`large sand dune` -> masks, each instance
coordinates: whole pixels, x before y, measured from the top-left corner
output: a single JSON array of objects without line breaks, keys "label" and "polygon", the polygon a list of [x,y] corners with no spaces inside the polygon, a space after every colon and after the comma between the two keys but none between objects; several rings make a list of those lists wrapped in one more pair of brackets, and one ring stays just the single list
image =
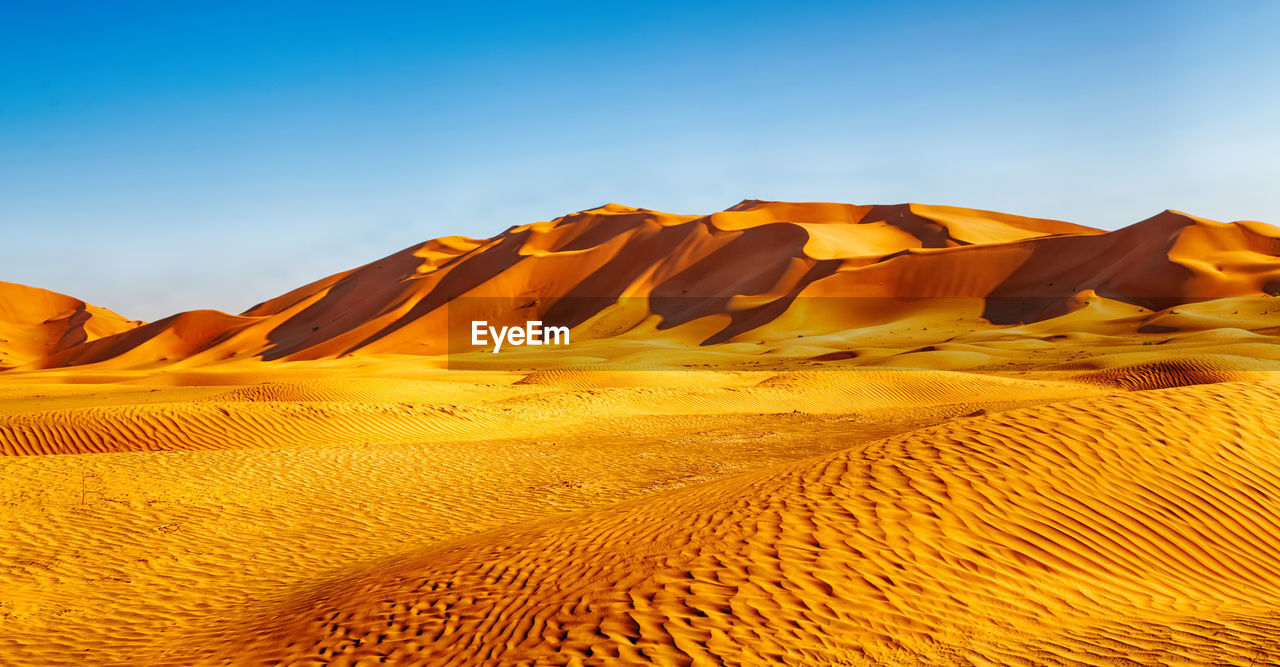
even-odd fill
[{"label": "large sand dune", "polygon": [[0,281],[0,370],[28,364],[87,342],[129,330],[143,323],[128,320],[112,312],[56,292]]},{"label": "large sand dune", "polygon": [[447,237],[410,248],[373,263],[313,283],[234,315],[195,310],[69,349],[61,345],[37,365],[51,367],[92,364],[137,369],[177,363],[200,365],[240,359],[319,359],[354,354],[440,355],[460,352],[467,320],[539,320],[574,328],[576,340],[622,336],[650,337],[655,327],[693,345],[734,341],[791,345],[798,332],[810,337],[911,321],[937,332],[1055,320],[1090,298],[1122,306],[1113,312],[1096,309],[1096,322],[1074,323],[1078,331],[1117,325],[1128,331],[1180,331],[1197,325],[1167,316],[1169,308],[1210,298],[1264,298],[1280,289],[1280,229],[1258,222],[1220,223],[1168,211],[1123,229],[1107,233],[1069,223],[940,206],[864,206],[749,201],[710,216],[680,216],[611,204],[548,221],[514,227],[488,240]]},{"label": "large sand dune", "polygon": [[1277,384],[1218,385],[1077,401],[969,419],[863,445],[822,457],[568,517],[521,524],[405,555],[269,612],[215,661],[249,654],[275,662],[332,656],[433,662],[620,660],[695,663],[927,664],[1016,663],[1180,659],[1217,663],[1279,659],[1280,551],[1280,455],[1274,449],[1280,422],[1262,417],[1280,397]]},{"label": "large sand dune", "polygon": [[[0,665],[740,664],[853,665],[1280,664],[1280,411],[1280,229],[1258,222],[1220,223],[1169,211],[1111,233],[1062,222],[935,205],[865,206],[747,201],[711,216],[675,215],[611,204],[481,239],[441,238],[299,288],[236,315],[197,309],[144,325],[46,290],[0,284]],[[463,338],[471,318],[510,323],[536,318],[573,327],[570,346],[473,351]]]}]

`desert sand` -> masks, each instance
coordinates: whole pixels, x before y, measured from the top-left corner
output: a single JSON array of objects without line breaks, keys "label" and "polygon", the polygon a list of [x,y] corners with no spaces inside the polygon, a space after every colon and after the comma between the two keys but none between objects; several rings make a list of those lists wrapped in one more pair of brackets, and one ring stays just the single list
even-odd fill
[{"label": "desert sand", "polygon": [[[744,664],[832,665],[1277,664],[1280,647],[1280,297],[1280,228],[1254,221],[1221,223],[1169,210],[1117,231],[970,209],[915,204],[884,206],[747,201],[714,215],[675,215],[613,204],[507,230],[489,239],[443,237],[307,285],[236,314],[195,310],[145,324],[49,291],[0,282],[0,665]],[[464,336],[473,318],[506,324],[535,319],[572,328],[571,345],[483,351]]]}]

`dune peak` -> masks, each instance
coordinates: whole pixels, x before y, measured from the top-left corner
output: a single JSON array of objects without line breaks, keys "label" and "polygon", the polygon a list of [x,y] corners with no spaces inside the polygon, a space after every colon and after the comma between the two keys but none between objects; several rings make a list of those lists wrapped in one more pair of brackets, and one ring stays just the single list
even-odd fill
[{"label": "dune peak", "polygon": [[[448,322],[467,308],[489,308],[514,294],[570,328],[609,319],[611,328],[591,327],[588,336],[623,335],[652,316],[667,330],[686,331],[692,344],[703,345],[729,341],[798,317],[804,303],[832,303],[831,299],[972,299],[987,303],[982,312],[989,325],[1003,326],[1054,318],[1071,311],[1082,294],[1158,311],[1177,304],[1216,298],[1255,296],[1280,292],[1280,229],[1261,223],[1220,223],[1170,209],[1112,233],[1068,222],[970,208],[918,203],[863,205],[745,199],[710,215],[672,214],[610,202],[549,221],[516,225],[486,240],[453,235],[425,242],[357,268],[319,280],[259,304],[239,316],[192,311],[143,327],[98,313],[102,326],[83,336],[77,333],[23,348],[21,362],[48,366],[192,364],[219,363],[226,359],[307,360],[366,354],[443,355],[450,347]],[[835,334],[859,325],[849,316],[833,312],[810,321],[820,330]],[[623,299],[649,303],[620,321],[610,314]],[[742,310],[743,299],[764,299],[760,305]],[[713,317],[729,318],[708,332]]]}]

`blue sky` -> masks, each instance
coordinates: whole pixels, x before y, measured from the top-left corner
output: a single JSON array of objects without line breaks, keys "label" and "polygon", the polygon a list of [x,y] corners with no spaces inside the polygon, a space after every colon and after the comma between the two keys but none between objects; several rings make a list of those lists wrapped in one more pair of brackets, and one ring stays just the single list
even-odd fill
[{"label": "blue sky", "polygon": [[0,279],[55,289],[145,320],[200,306],[236,312],[296,286],[448,233],[480,236],[611,201],[683,213],[711,213],[748,198],[889,203],[916,201],[988,208],[1114,229],[1170,207],[1217,219],[1280,219],[1280,2],[1234,2],[428,3],[358,2],[0,2],[0,233],[6,248]]}]

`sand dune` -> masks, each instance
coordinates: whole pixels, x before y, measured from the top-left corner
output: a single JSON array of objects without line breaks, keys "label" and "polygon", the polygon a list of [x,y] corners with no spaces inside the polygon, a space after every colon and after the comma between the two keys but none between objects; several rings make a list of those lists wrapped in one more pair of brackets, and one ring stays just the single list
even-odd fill
[{"label": "sand dune", "polygon": [[1280,658],[1277,617],[1280,462],[1270,444],[1280,435],[1272,407],[1280,395],[1275,384],[1235,384],[1165,390],[1033,408],[939,426],[802,462],[578,515],[505,528],[379,564],[373,571],[271,611],[243,634],[243,642],[212,660],[321,661],[341,656],[345,665],[363,659],[448,664],[467,662],[670,661],[677,664],[771,661],[792,664],[971,664],[976,655],[991,663],[1153,661],[1173,653],[1190,662],[1223,664]]},{"label": "sand dune", "polygon": [[247,358],[301,360],[356,354],[441,355],[466,348],[464,323],[477,318],[496,322],[535,319],[574,328],[578,341],[666,329],[695,345],[761,338],[786,341],[803,321],[805,335],[822,335],[926,313],[939,326],[971,315],[986,327],[1025,324],[1069,315],[1083,295],[1130,305],[1149,319],[1128,328],[1169,332],[1188,326],[1162,314],[1178,305],[1219,298],[1264,298],[1280,289],[1280,229],[1259,222],[1220,223],[1170,211],[1111,233],[1067,223],[975,210],[926,205],[870,206],[749,201],[710,216],[674,215],[611,204],[549,221],[513,227],[490,239],[441,238],[300,288],[233,316],[206,310],[184,313],[110,338],[52,352],[41,364],[47,367],[96,364],[120,368],[144,368],[174,364],[203,365]]},{"label": "sand dune", "polygon": [[112,312],[56,292],[0,281],[0,370],[20,366],[97,339],[130,330],[142,323],[128,320]]},{"label": "sand dune", "polygon": [[[1173,653],[1193,663],[1243,664],[1280,655],[1269,640],[1270,490],[1277,482],[1273,453],[1275,381],[1130,391],[1182,382],[1182,368],[1130,362],[1132,351],[1111,367],[1042,372],[1045,378],[902,369],[737,372],[621,370],[475,374],[435,371],[436,381],[372,377],[341,381],[287,379],[236,386],[132,383],[95,386],[8,382],[4,427],[35,426],[47,451],[115,451],[92,456],[0,456],[0,588],[1,652],[9,664],[165,664],[358,664],[361,660],[429,664],[582,660],[781,661],[791,664],[1084,662],[1120,658],[1161,664]],[[1189,369],[1260,374],[1243,356],[1186,358]]]},{"label": "sand dune", "polygon": [[[1116,232],[972,209],[920,205],[870,206],[750,201],[711,215],[675,215],[613,204],[509,229],[489,239],[440,238],[299,288],[236,315],[197,309],[145,325],[51,292],[0,282],[0,662],[6,665],[731,664],[831,665],[1279,664],[1280,449],[1280,229],[1258,222],[1219,223],[1170,210]],[[471,319],[509,324],[535,318],[572,327],[572,345],[477,351],[464,339]]]},{"label": "sand dune", "polygon": [[[1202,355],[1168,358],[1164,355],[1149,353],[1143,355],[1118,355],[1127,362],[1111,361],[1111,367],[1078,376],[1081,380],[1095,382],[1127,390],[1145,390],[1204,384],[1262,379],[1268,379],[1280,370],[1280,362],[1259,360],[1236,355]],[[1132,361],[1136,357],[1147,357],[1144,361]],[[1098,365],[1105,362],[1095,361],[1089,365]]]},{"label": "sand dune", "polygon": [[[613,387],[608,375],[582,389],[580,377],[517,385],[521,374],[469,376],[470,382],[366,378],[343,384],[300,380],[228,386],[110,385],[107,397],[88,393],[89,385],[11,384],[14,411],[1,418],[10,437],[16,424],[32,427],[45,451],[114,451],[108,455],[0,457],[0,564],[0,617],[5,624],[0,650],[9,664],[65,664],[90,654],[95,664],[190,664],[192,646],[208,657],[265,608],[354,575],[398,553],[523,520],[594,507],[847,447],[850,440],[866,440],[958,417],[1104,391],[1084,384],[973,377],[967,374],[899,371],[818,374],[722,373],[704,387],[696,383],[703,371],[661,371],[648,379]],[[461,403],[447,408],[400,402],[411,394],[431,401],[451,394]],[[932,391],[887,392],[894,376]],[[840,376],[868,388],[838,391]],[[991,397],[963,389],[966,385],[991,389]]]}]

